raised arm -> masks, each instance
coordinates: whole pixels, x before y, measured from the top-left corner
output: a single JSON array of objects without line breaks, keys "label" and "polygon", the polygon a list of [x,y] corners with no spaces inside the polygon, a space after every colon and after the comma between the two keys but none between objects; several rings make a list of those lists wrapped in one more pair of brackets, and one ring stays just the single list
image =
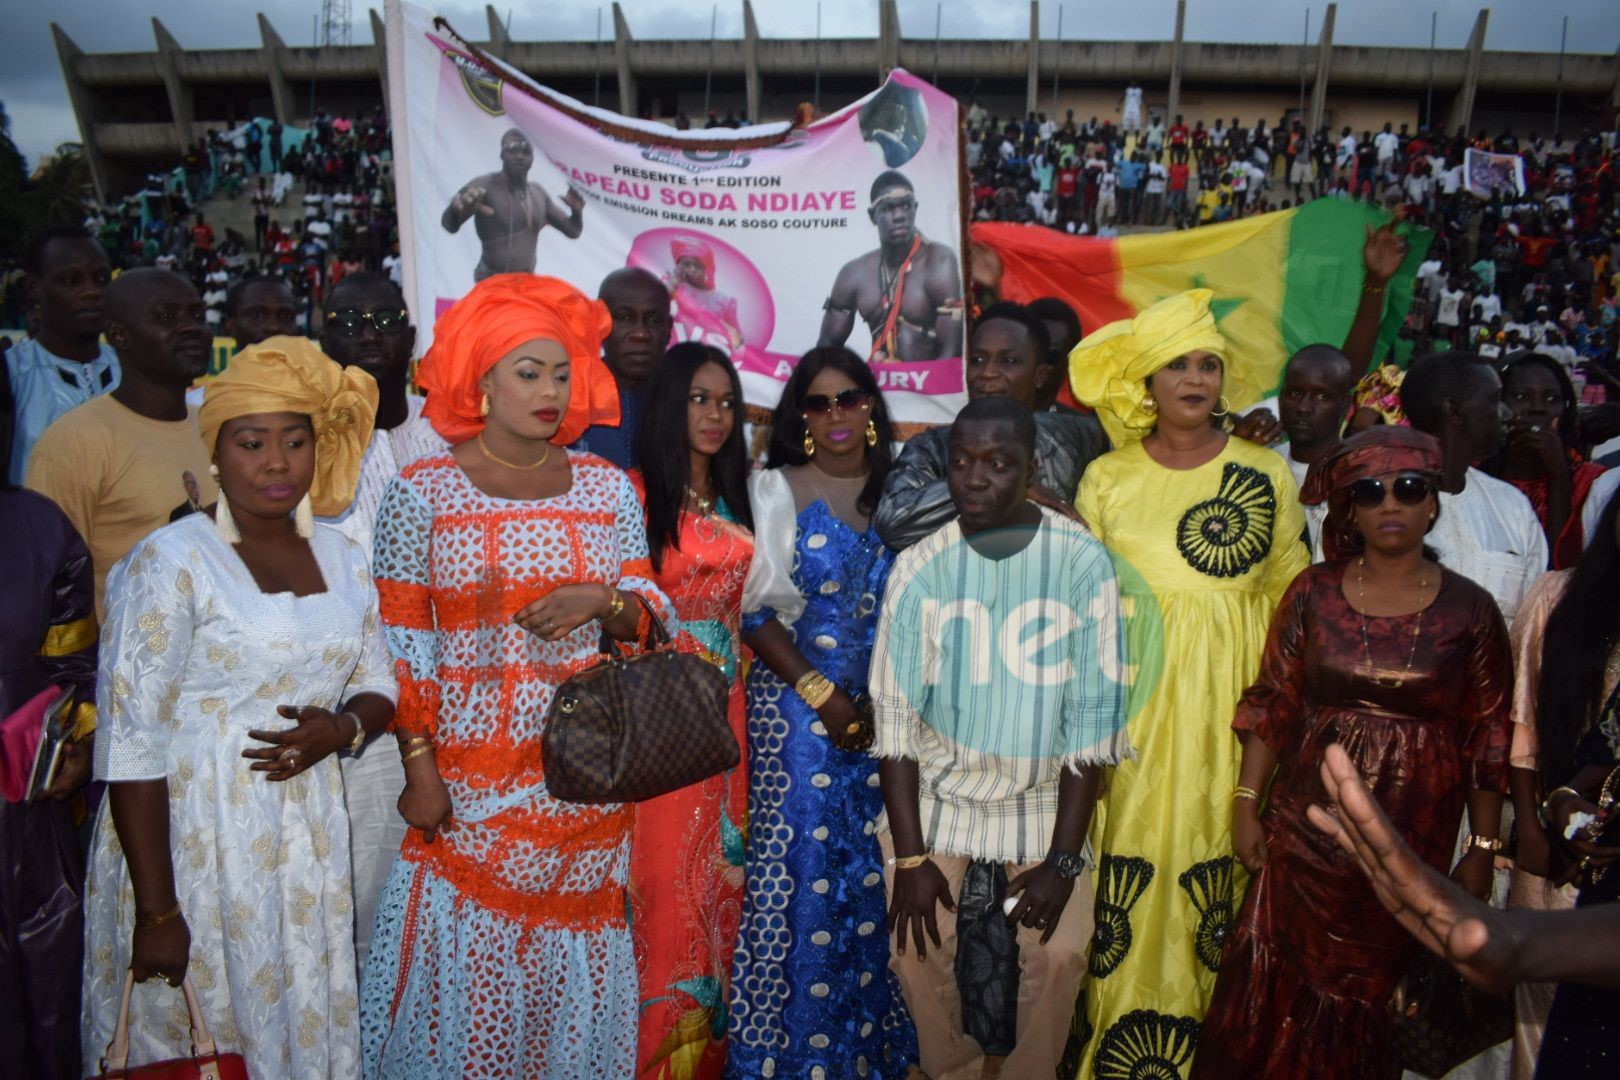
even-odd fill
[{"label": "raised arm", "polygon": [[[542,191],[541,195],[546,201],[548,223],[570,239],[578,238],[582,234],[583,228],[582,216],[584,205],[584,199],[577,191],[570,187],[564,196],[561,205]],[[566,215],[563,210],[564,205],[569,209]]]},{"label": "raised arm", "polygon": [[1355,316],[1342,348],[1358,374],[1370,370],[1379,333],[1388,283],[1398,271],[1407,251],[1406,241],[1395,232],[1401,219],[1398,215],[1379,229],[1366,226],[1366,239],[1362,254],[1365,275]]}]

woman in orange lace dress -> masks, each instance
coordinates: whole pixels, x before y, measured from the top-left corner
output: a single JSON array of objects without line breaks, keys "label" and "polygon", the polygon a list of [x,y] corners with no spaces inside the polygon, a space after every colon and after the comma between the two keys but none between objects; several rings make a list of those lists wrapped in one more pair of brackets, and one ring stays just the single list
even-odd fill
[{"label": "woman in orange lace dress", "polygon": [[363,1074],[369,1077],[461,1077],[575,1080],[631,1076],[634,1064],[638,975],[625,913],[632,807],[565,803],[548,792],[539,748],[557,685],[594,660],[603,630],[620,640],[642,639],[648,620],[639,595],[674,629],[673,611],[651,580],[642,510],[626,474],[599,457],[565,450],[590,423],[617,422],[617,392],[598,355],[610,322],[606,308],[556,279],[512,273],[483,280],[441,319],[419,378],[429,395],[424,413],[452,447],[408,466],[389,488],[378,514],[373,567],[402,699],[395,720],[407,777],[399,808],[411,828],[380,900],[361,995]]}]

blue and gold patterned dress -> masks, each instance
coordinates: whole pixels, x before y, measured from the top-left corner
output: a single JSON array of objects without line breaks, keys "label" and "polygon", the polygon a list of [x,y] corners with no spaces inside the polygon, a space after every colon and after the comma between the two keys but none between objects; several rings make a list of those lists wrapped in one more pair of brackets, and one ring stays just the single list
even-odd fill
[{"label": "blue and gold patterned dress", "polygon": [[[742,925],[733,971],[728,1078],[902,1078],[916,1058],[916,1036],[887,961],[886,900],[874,823],[883,809],[875,758],[835,748],[815,712],[763,663],[755,662],[747,679],[750,776],[748,857]],[[881,591],[893,558],[871,527],[859,534],[818,500],[792,516],[766,513],[772,505],[793,506],[785,480],[775,470],[757,475],[750,487],[756,509],[756,560],[783,555],[778,590],[749,591],[742,620],[745,637],[771,618],[780,618],[806,659],[848,693],[864,692]],[[791,544],[774,530],[794,529]],[[796,596],[784,592],[789,576]]]}]

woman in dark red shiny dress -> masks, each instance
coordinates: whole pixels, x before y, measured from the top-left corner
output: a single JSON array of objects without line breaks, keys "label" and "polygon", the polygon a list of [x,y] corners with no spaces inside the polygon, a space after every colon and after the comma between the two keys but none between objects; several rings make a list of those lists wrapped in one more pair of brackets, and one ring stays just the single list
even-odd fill
[{"label": "woman in dark red shiny dress", "polygon": [[[1512,665],[1507,629],[1489,593],[1425,557],[1422,541],[1437,512],[1438,443],[1411,428],[1377,427],[1355,436],[1311,468],[1303,498],[1330,503],[1324,541],[1331,561],[1305,569],[1290,586],[1273,621],[1258,681],[1245,693],[1233,725],[1244,743],[1243,767],[1234,798],[1234,852],[1254,876],[1230,936],[1192,1071],[1192,1077],[1341,1078],[1395,1077],[1388,1000],[1418,946],[1384,910],[1353,859],[1305,821],[1306,806],[1329,803],[1318,773],[1326,746],[1341,743],[1405,840],[1432,866],[1448,870],[1465,805],[1475,840],[1496,837],[1508,766]],[[1491,851],[1473,842],[1452,877],[1478,896],[1489,886]]]}]

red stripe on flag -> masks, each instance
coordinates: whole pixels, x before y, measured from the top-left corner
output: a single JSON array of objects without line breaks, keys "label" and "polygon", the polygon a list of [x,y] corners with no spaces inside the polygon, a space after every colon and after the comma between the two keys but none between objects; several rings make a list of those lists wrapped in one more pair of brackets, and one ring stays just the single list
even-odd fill
[{"label": "red stripe on flag", "polygon": [[[998,294],[1001,298],[1025,304],[1042,297],[1057,297],[1074,308],[1080,319],[1083,333],[1088,334],[1109,323],[1134,316],[1136,310],[1121,296],[1122,272],[1116,240],[1074,236],[1042,226],[999,223],[973,223],[970,234],[974,246],[988,249],[1000,260],[1001,272]],[[1073,404],[1072,394],[1065,374],[1060,399]],[[974,276],[984,276],[980,267]]]}]

